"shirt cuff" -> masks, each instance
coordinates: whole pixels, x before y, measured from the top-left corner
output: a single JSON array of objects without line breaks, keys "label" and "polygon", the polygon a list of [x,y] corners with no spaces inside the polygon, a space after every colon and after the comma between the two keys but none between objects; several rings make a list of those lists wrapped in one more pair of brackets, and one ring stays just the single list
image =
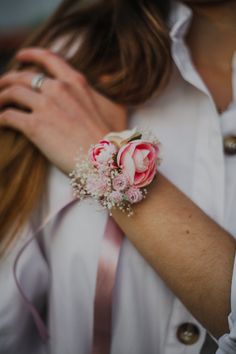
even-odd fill
[{"label": "shirt cuff", "polygon": [[236,258],[235,256],[232,281],[231,292],[231,312],[228,318],[230,333],[224,335],[220,338],[218,342],[219,348],[216,353],[217,354],[235,354],[236,352]]}]

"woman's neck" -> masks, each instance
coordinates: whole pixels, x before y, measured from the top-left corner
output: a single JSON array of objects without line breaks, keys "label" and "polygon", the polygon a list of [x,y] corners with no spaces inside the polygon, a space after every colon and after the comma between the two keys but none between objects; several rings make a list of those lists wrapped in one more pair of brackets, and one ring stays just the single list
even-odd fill
[{"label": "woman's neck", "polygon": [[218,66],[223,68],[226,66],[231,66],[232,58],[233,54],[236,50],[236,1],[225,1],[217,4],[203,5],[195,4],[191,6],[193,11],[193,19],[186,40],[191,50],[195,62],[205,65],[214,65],[214,63]]},{"label": "woman's neck", "polygon": [[190,50],[193,62],[196,68],[209,90],[212,96],[218,111],[221,112],[225,111],[234,98],[233,95],[232,72],[232,60],[236,47],[236,1],[225,1],[224,3],[212,5],[192,5],[193,17],[189,31],[186,37],[186,42]]}]

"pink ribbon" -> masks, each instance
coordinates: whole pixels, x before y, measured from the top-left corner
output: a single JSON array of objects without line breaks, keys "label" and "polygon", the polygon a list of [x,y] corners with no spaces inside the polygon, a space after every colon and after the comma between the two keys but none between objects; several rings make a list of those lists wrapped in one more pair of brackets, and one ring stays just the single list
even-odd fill
[{"label": "pink ribbon", "polygon": [[45,343],[47,342],[49,338],[49,334],[45,325],[39,313],[36,308],[33,304],[27,297],[17,277],[17,268],[18,262],[22,254],[27,247],[38,234],[41,229],[41,227],[24,245],[20,250],[17,255],[14,262],[13,269],[13,274],[15,282],[24,302],[24,303],[30,312],[32,316],[37,329],[40,336],[43,342]]},{"label": "pink ribbon", "polygon": [[77,202],[77,201],[78,200],[74,199],[69,201],[59,210],[57,210],[53,213],[47,217],[43,223],[29,239],[23,246],[19,251],[16,256],[13,267],[13,274],[16,285],[25,305],[31,314],[40,337],[43,342],[46,343],[50,337],[46,326],[38,311],[34,305],[28,298],[25,293],[17,277],[17,267],[21,256],[25,250],[33,240],[38,238],[41,232],[48,222],[60,212],[62,212],[73,204]]},{"label": "pink ribbon", "polygon": [[92,354],[110,354],[111,338],[112,316],[112,295],[115,282],[115,278],[121,245],[123,238],[123,233],[113,219],[109,216],[105,229],[101,253],[98,266],[96,290],[94,308],[94,330],[92,350]]},{"label": "pink ribbon", "polygon": [[[92,354],[110,354],[111,338],[112,314],[112,294],[115,282],[115,278],[121,245],[123,238],[123,234],[121,230],[112,218],[108,217],[107,223],[105,229],[102,246],[102,251],[99,259],[98,266],[97,278],[94,305],[94,326],[92,350]],[[18,253],[15,259],[13,269],[13,273],[17,288],[25,304],[32,316],[40,337],[45,344],[49,340],[49,334],[47,328],[38,311],[31,301],[27,297],[17,277],[17,265],[22,254],[28,246],[39,234],[49,219],[47,219],[44,223],[24,245]],[[70,205],[75,202],[73,200]]]}]

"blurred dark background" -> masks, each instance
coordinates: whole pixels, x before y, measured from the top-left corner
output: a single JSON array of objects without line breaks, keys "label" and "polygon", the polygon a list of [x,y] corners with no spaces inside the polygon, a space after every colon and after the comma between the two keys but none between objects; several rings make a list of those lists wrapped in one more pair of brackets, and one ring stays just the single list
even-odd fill
[{"label": "blurred dark background", "polygon": [[48,16],[52,13],[62,0],[0,0],[0,74],[4,72],[6,64],[28,35],[44,21],[46,20]]}]

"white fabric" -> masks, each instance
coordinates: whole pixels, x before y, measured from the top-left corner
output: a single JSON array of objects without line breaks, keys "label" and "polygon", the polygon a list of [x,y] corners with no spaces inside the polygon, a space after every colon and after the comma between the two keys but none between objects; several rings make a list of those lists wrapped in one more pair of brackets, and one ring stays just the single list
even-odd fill
[{"label": "white fabric", "polygon": [[[43,204],[36,215],[33,224],[25,229],[19,242],[0,264],[0,354],[39,354],[43,353],[56,354],[89,354],[92,336],[93,316],[93,306],[97,266],[107,214],[98,210],[98,206],[88,200],[69,204],[72,199],[68,178],[55,168],[51,167],[48,204]],[[183,5],[175,5],[171,19],[172,53],[176,65],[168,87],[160,98],[154,97],[133,112],[129,121],[130,128],[135,126],[153,129],[163,144],[163,163],[161,167],[162,172],[210,216],[236,237],[236,220],[234,216],[236,205],[236,186],[234,177],[236,172],[236,157],[224,157],[222,146],[222,135],[236,132],[236,104],[232,103],[227,111],[220,116],[207,89],[192,65],[190,56],[183,39],[191,18],[191,11]],[[191,315],[134,248],[126,238],[122,246],[117,275],[113,307],[112,346],[111,354],[199,354],[205,338],[205,330]],[[31,243],[20,259],[18,270],[18,276],[28,296],[39,309],[48,301],[48,326],[50,334],[50,346],[44,347],[39,341],[30,317],[13,282],[12,269],[13,263],[17,250],[36,229],[45,217],[47,221],[37,240]],[[187,346],[178,341],[176,334],[179,325],[186,322],[195,323],[199,329],[201,335],[195,344]],[[236,279],[234,279],[232,305],[235,309]],[[235,70],[232,78],[236,86]]]}]

